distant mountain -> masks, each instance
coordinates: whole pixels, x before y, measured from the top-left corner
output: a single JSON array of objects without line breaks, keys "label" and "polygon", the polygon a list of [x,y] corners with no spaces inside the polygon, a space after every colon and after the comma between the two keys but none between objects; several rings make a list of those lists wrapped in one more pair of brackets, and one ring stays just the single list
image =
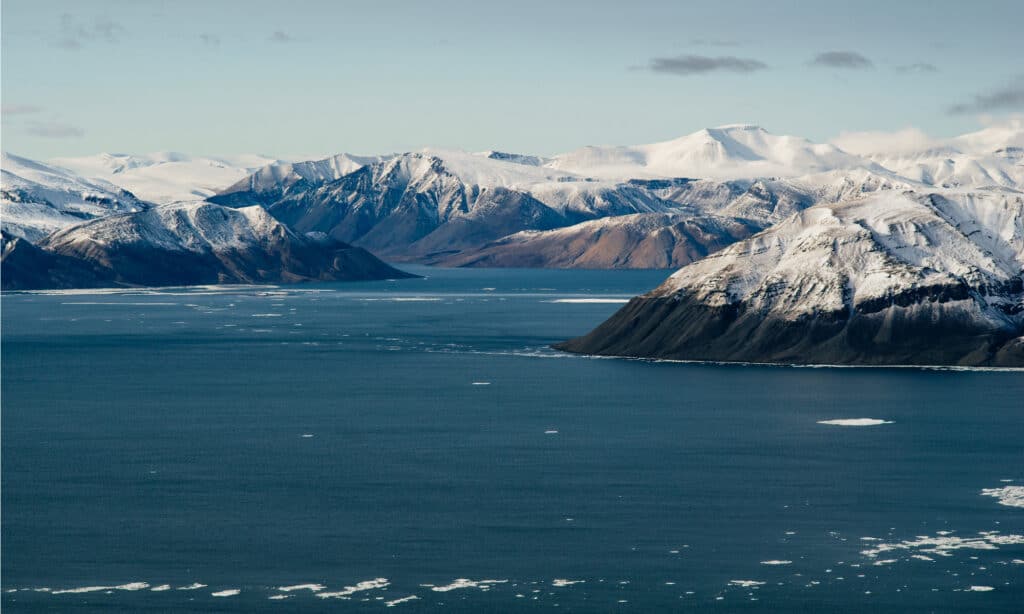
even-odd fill
[{"label": "distant mountain", "polygon": [[882,170],[868,160],[845,152],[830,144],[817,144],[800,137],[774,135],[757,126],[737,124],[705,129],[670,141],[638,146],[588,147],[556,156],[548,163],[549,167],[588,176],[619,180],[648,177],[688,177],[721,180],[743,178],[794,177],[829,171],[857,169]]},{"label": "distant mountain", "polygon": [[265,156],[252,154],[214,157],[198,156],[174,152],[159,152],[137,155],[104,153],[92,156],[53,159],[48,162],[83,177],[103,180],[130,191],[141,199],[160,204],[181,201],[202,200],[245,178],[258,169],[279,161]]},{"label": "distant mountain", "polygon": [[467,250],[453,256],[440,258],[437,263],[447,266],[594,268],[676,268],[700,259],[762,229],[752,221],[678,213],[643,213],[602,218],[548,231],[521,231],[485,245],[477,250]]},{"label": "distant mountain", "polygon": [[819,205],[795,214],[771,228],[683,268],[653,292],[637,298],[588,335],[558,346],[572,352],[694,360],[784,363],[1024,366],[1024,194],[1010,190],[990,190],[972,193],[918,193],[887,191],[837,204]]},{"label": "distant mountain", "polygon": [[334,181],[367,165],[387,160],[391,156],[358,156],[347,154],[339,154],[325,159],[301,162],[279,162],[268,164],[246,177],[219,191],[214,201],[233,206],[268,205],[285,197],[289,192],[309,189]]},{"label": "distant mountain", "polygon": [[72,226],[48,236],[36,246],[20,241],[6,241],[3,254],[3,289],[28,289],[130,285],[156,286],[243,283],[280,283],[398,278],[410,276],[387,265],[364,250],[331,239],[301,236],[291,231],[259,207],[234,209],[207,203],[161,205],[139,213],[116,215]]},{"label": "distant mountain", "polygon": [[4,152],[2,156],[2,181],[0,187],[0,226],[4,232],[36,241],[57,230],[82,221],[117,213],[143,210],[149,206],[134,195],[106,181],[85,179],[69,171]]}]

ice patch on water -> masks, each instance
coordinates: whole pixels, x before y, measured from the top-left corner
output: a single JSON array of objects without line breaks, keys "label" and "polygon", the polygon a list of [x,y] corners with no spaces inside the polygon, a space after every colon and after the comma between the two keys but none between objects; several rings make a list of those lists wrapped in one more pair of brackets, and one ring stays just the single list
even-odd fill
[{"label": "ice patch on water", "polygon": [[479,381],[477,382],[472,382],[472,384],[470,385],[477,386],[484,386],[491,385],[491,382],[485,381]]},{"label": "ice patch on water", "polygon": [[405,597],[385,602],[385,607],[394,607],[398,605],[419,599],[419,597],[415,595],[410,595]]},{"label": "ice patch on water", "polygon": [[847,418],[845,419],[835,419],[818,421],[817,424],[841,426],[874,426],[886,424],[892,424],[893,422],[880,419],[870,418]]},{"label": "ice patch on water", "polygon": [[258,313],[256,314],[252,314],[251,317],[261,318],[276,317],[282,317],[283,314],[277,313]]},{"label": "ice patch on water", "polygon": [[993,591],[995,587],[980,585],[973,585],[964,590],[971,592],[986,592]]},{"label": "ice patch on water", "polygon": [[1024,507],[1024,486],[1007,486],[999,488],[988,488],[981,491],[981,495],[998,498],[1000,505],[1014,507]]},{"label": "ice patch on water", "polygon": [[309,590],[315,592],[322,591],[326,589],[325,585],[313,583],[307,583],[305,584],[300,584],[278,587],[277,590],[284,592],[289,592],[303,590]]},{"label": "ice patch on water", "polygon": [[283,594],[279,594],[277,595],[273,595],[267,598],[270,600],[284,600],[293,597],[293,595]]},{"label": "ice patch on water", "polygon": [[116,590],[127,591],[136,591],[145,589],[151,586],[145,582],[133,582],[120,585],[110,586],[91,586],[71,588],[67,589],[53,590],[50,594],[74,594]]},{"label": "ice patch on water", "polygon": [[861,551],[862,555],[871,558],[876,558],[881,554],[902,551],[908,552],[912,555],[924,553],[947,557],[952,555],[953,551],[962,549],[979,550],[998,550],[1000,546],[1024,544],[1024,535],[1007,534],[1003,535],[994,531],[980,532],[977,536],[963,537],[951,535],[919,536],[914,539],[888,543],[877,543],[874,547]]},{"label": "ice patch on water", "polygon": [[489,590],[493,585],[507,583],[509,580],[495,580],[491,579],[483,580],[472,580],[464,578],[458,578],[448,585],[430,587],[433,592],[446,592],[459,589],[472,588],[479,588],[483,590]]},{"label": "ice patch on water", "polygon": [[359,592],[384,588],[389,585],[389,580],[385,578],[375,578],[375,579],[360,582],[353,586],[346,586],[342,591],[324,592],[317,592],[316,596],[320,598],[339,598],[346,599]]},{"label": "ice patch on water", "polygon": [[314,436],[314,435],[309,433],[305,433],[301,435],[301,438],[313,438]]},{"label": "ice patch on water", "polygon": [[211,593],[211,596],[220,598],[231,597],[240,594],[241,590],[239,589],[227,589],[225,590],[219,591]]},{"label": "ice patch on water", "polygon": [[440,297],[412,296],[401,296],[399,297],[375,298],[369,298],[367,297],[357,299],[366,302],[438,302],[443,299]]},{"label": "ice patch on water", "polygon": [[759,562],[762,565],[774,566],[789,565],[793,562],[789,560],[767,560]]},{"label": "ice patch on water", "polygon": [[629,299],[615,298],[561,298],[547,301],[551,303],[574,304],[623,304],[628,303]]},{"label": "ice patch on water", "polygon": [[196,590],[207,587],[207,584],[198,583],[193,583],[189,585],[185,586],[178,587],[177,590]]},{"label": "ice patch on water", "polygon": [[150,590],[153,592],[158,592],[167,591],[171,589],[171,586],[168,584],[163,584],[151,588]]},{"label": "ice patch on water", "polygon": [[554,429],[544,430],[544,434],[552,435],[553,434],[557,434],[560,432],[559,431]]},{"label": "ice patch on water", "polygon": [[762,586],[767,583],[763,581],[751,580],[730,580],[729,584],[734,586],[738,586],[746,588],[752,588]]},{"label": "ice patch on water", "polygon": [[576,584],[585,583],[585,580],[554,579],[552,582],[552,586],[557,587],[565,587],[570,586]]}]

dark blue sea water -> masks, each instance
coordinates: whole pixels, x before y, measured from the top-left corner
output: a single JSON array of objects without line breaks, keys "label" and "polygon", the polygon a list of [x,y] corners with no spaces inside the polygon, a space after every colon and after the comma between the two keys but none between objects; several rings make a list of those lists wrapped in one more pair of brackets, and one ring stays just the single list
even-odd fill
[{"label": "dark blue sea water", "polygon": [[[2,418],[2,605],[5,612],[384,611],[395,600],[396,611],[488,612],[558,610],[581,612],[722,611],[1021,611],[1024,600],[1024,508],[1008,504],[1024,481],[1024,373],[726,366],[582,358],[547,350],[547,344],[588,331],[620,306],[615,303],[556,302],[561,299],[623,299],[657,285],[666,273],[420,269],[427,279],[358,284],[108,293],[16,294],[3,296]],[[835,427],[818,421],[873,417],[889,424]],[[314,590],[280,591],[279,586],[323,584]]]}]

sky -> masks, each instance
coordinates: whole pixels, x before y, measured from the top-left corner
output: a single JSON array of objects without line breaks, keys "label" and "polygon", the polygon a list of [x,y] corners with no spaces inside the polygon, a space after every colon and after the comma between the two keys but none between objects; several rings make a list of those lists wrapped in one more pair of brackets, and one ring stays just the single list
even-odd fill
[{"label": "sky", "polygon": [[341,153],[386,153],[431,147],[551,154],[587,145],[644,143],[670,139],[707,127],[733,123],[757,123],[772,132],[828,141],[846,132],[914,130],[943,138],[1024,112],[1024,3],[1019,0],[845,1],[723,0],[698,2],[634,0],[580,2],[453,0],[369,2],[302,0],[2,0],[2,70],[2,149],[35,158],[110,153],[180,151],[198,154],[262,153],[288,159]]}]

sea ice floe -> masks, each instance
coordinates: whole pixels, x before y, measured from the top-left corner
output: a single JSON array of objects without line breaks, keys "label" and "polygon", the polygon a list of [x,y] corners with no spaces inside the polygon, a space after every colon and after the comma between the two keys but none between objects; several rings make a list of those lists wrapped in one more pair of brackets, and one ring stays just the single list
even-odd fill
[{"label": "sea ice floe", "polygon": [[321,584],[313,583],[307,583],[305,584],[300,584],[278,587],[277,590],[284,592],[289,592],[303,590],[307,590],[317,592],[325,590],[326,586]]},{"label": "sea ice floe", "polygon": [[843,419],[837,419],[823,420],[816,422],[819,424],[841,426],[874,426],[886,424],[891,424],[894,422],[881,419],[871,418],[847,418]]},{"label": "sea ice floe", "polygon": [[198,583],[193,583],[189,585],[185,586],[178,587],[177,590],[196,590],[207,587],[207,584]]},{"label": "sea ice floe", "polygon": [[763,581],[751,580],[730,580],[729,584],[731,585],[743,587],[748,588],[758,587],[767,584]]},{"label": "sea ice floe", "polygon": [[171,589],[171,586],[168,584],[163,584],[161,585],[155,586],[150,589],[153,592],[160,592],[167,591]]},{"label": "sea ice floe", "polygon": [[988,488],[981,491],[981,495],[998,498],[999,504],[1012,507],[1024,507],[1024,486],[1007,486],[999,488]]},{"label": "sea ice floe", "polygon": [[90,586],[56,590],[51,591],[51,594],[57,595],[60,594],[74,594],[116,590],[127,591],[136,591],[145,589],[151,586],[145,582],[133,582],[120,585],[110,586]]},{"label": "sea ice floe", "polygon": [[986,592],[993,591],[995,587],[980,585],[972,585],[965,591],[976,592]]},{"label": "sea ice floe", "polygon": [[762,565],[774,566],[789,565],[793,562],[789,560],[768,560],[762,561],[759,563]]},{"label": "sea ice floe", "polygon": [[924,553],[942,556],[952,556],[952,551],[963,549],[982,550],[998,550],[1000,546],[1024,544],[1024,535],[1008,534],[1004,535],[993,531],[986,531],[970,537],[962,537],[950,535],[924,536],[918,536],[914,539],[890,543],[877,543],[871,548],[860,551],[864,556],[875,558],[884,553],[900,551],[907,551],[913,554],[920,554]]},{"label": "sea ice floe", "polygon": [[291,598],[294,595],[286,594],[279,594],[275,595],[272,595],[267,599],[272,600],[283,600]]},{"label": "sea ice floe", "polygon": [[552,586],[557,587],[563,587],[570,586],[576,584],[585,583],[585,580],[576,580],[562,579],[561,578],[552,580]]},{"label": "sea ice floe", "polygon": [[410,595],[405,597],[385,602],[385,607],[392,607],[415,600],[419,599],[419,597],[415,595]]},{"label": "sea ice floe", "polygon": [[553,429],[549,429],[544,431],[544,434],[548,434],[549,435],[553,434],[557,434],[560,432],[557,430]]},{"label": "sea ice floe", "polygon": [[360,582],[353,586],[346,586],[342,591],[324,592],[319,592],[315,593],[318,598],[347,598],[356,593],[371,590],[379,589],[387,587],[389,583],[388,579],[384,578],[375,578],[375,579]]},{"label": "sea ice floe", "polygon": [[485,381],[476,381],[471,383],[471,385],[476,386],[486,386],[491,384],[491,382]]},{"label": "sea ice floe", "polygon": [[441,586],[434,586],[430,587],[433,592],[446,592],[459,589],[472,588],[479,588],[483,590],[489,590],[493,585],[507,583],[509,580],[496,580],[492,579],[478,580],[472,580],[464,578],[459,578],[449,584]]},{"label": "sea ice floe", "polygon": [[241,590],[239,589],[225,589],[225,590],[213,592],[211,596],[220,598],[231,597],[240,594]]}]

